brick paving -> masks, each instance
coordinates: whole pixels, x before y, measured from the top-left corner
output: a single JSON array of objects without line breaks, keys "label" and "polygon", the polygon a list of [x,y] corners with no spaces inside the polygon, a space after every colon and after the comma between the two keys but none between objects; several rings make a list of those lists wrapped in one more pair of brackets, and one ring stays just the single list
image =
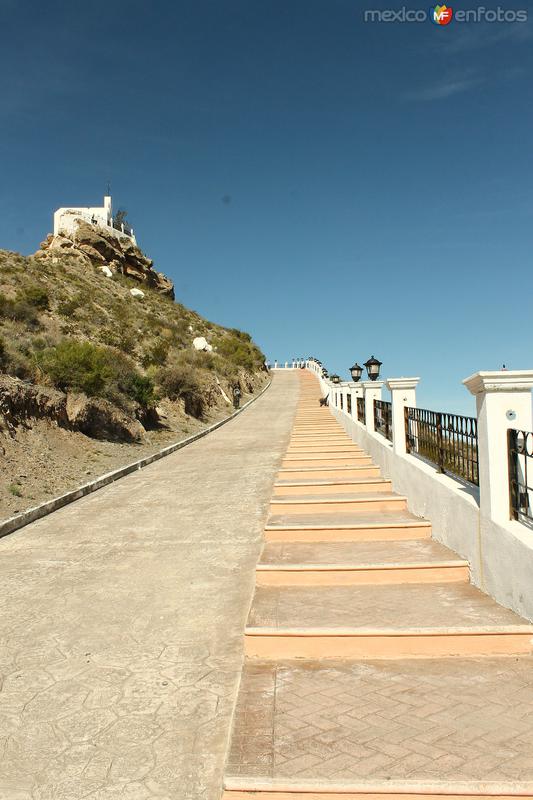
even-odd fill
[{"label": "brick paving", "polygon": [[533,781],[533,661],[530,657],[508,658],[481,658],[459,659],[417,659],[355,663],[319,662],[266,664],[249,662],[245,668],[236,714],[236,728],[226,770],[226,776],[330,782],[407,780],[446,781]]}]

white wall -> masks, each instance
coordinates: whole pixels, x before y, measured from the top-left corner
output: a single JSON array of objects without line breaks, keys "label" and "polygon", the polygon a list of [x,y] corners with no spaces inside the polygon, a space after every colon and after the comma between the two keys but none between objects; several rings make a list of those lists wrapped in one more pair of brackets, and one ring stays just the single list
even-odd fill
[{"label": "white wall", "polygon": [[61,208],[55,211],[54,216],[54,236],[61,234],[71,237],[76,231],[76,224],[77,220],[81,219],[91,224],[96,220],[96,224],[107,229],[119,238],[126,238],[131,239],[135,245],[136,241],[134,234],[129,235],[112,227],[112,209],[110,197],[104,197],[104,207],[99,207]]}]

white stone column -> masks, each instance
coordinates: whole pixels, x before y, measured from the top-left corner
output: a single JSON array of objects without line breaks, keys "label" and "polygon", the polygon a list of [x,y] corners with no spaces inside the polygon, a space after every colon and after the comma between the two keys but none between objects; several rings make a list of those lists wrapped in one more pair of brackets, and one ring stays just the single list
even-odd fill
[{"label": "white stone column", "polygon": [[507,429],[514,428],[528,431],[532,431],[532,405],[533,369],[519,371],[502,371],[478,372],[465,379],[463,383],[476,398],[478,425],[478,447],[479,469],[480,508],[481,515],[501,524],[510,521]]},{"label": "white stone column", "polygon": [[404,407],[416,407],[416,388],[420,380],[419,376],[412,378],[389,378],[386,382],[387,386],[391,393],[392,413],[393,449],[396,454],[401,455],[406,455],[405,414]]},{"label": "white stone column", "polygon": [[382,394],[382,388],[385,382],[376,380],[377,381],[365,381],[361,383],[364,392],[365,410],[365,416],[366,428],[368,432],[374,432],[374,400],[381,400]]}]

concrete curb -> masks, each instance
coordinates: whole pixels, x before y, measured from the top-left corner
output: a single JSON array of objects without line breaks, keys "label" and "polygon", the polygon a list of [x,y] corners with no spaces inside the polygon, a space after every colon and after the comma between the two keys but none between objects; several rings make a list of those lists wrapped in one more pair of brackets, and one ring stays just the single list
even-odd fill
[{"label": "concrete curb", "polygon": [[224,781],[224,790],[247,793],[306,793],[317,794],[324,797],[330,794],[371,795],[411,795],[458,796],[512,796],[533,797],[533,781],[511,781],[507,782],[487,781],[424,781],[398,780],[383,782],[360,781],[356,783],[342,782],[329,782],[317,780],[301,781],[287,779],[249,778],[228,777]]},{"label": "concrete curb", "polygon": [[32,522],[42,518],[67,505],[104,487],[173,453],[200,439],[234,419],[253,403],[261,397],[272,384],[271,378],[260,393],[224,419],[189,437],[174,444],[168,446],[157,452],[132,463],[101,476],[97,479],[21,513],[0,522],[0,538],[16,531]]}]

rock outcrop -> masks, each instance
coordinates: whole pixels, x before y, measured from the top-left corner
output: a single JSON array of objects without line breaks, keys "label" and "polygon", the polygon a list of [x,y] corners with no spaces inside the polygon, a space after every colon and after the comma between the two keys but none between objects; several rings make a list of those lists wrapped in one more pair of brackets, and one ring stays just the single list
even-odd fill
[{"label": "rock outcrop", "polygon": [[82,394],[64,393],[52,388],[33,385],[9,376],[0,375],[0,432],[4,431],[12,435],[20,424],[30,428],[34,419],[44,419],[66,429],[79,431],[93,438],[123,442],[140,442],[146,431],[141,423],[104,399],[98,398],[90,398]]},{"label": "rock outcrop", "polygon": [[114,234],[111,230],[90,224],[82,220],[78,220],[75,234],[71,238],[61,234],[56,236],[49,234],[35,255],[36,258],[52,258],[60,253],[74,256],[84,260],[88,265],[101,268],[105,266],[113,273],[119,273],[138,281],[159,292],[174,299],[174,287],[172,281],[162,273],[157,272],[153,267],[153,261],[145,256],[142,252],[129,238]]}]

